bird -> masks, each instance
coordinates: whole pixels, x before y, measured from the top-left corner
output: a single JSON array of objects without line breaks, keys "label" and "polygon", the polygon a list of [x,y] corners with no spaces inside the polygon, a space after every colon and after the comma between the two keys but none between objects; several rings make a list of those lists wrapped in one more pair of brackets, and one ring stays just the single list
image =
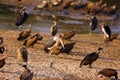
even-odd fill
[{"label": "bird", "polygon": [[69,40],[73,37],[75,36],[76,32],[76,28],[73,29],[63,34],[62,38],[65,40]]},{"label": "bird", "polygon": [[5,50],[4,46],[0,45],[0,54],[3,54]]},{"label": "bird", "polygon": [[110,38],[109,41],[111,41],[111,42],[118,37],[119,33],[112,33]]},{"label": "bird", "polygon": [[118,80],[118,74],[116,70],[114,69],[109,68],[106,68],[102,69],[102,70],[98,72],[98,76],[100,74],[104,76],[109,78],[113,76],[115,76],[115,80]]},{"label": "bird", "polygon": [[90,16],[87,15],[89,22],[90,20],[90,36],[97,27],[98,23],[97,17],[92,15],[88,15]]},{"label": "bird", "polygon": [[26,65],[21,66],[25,68],[25,69],[21,75],[20,76],[20,80],[32,80],[33,76],[33,72],[30,71],[30,69],[28,69],[27,65]]},{"label": "bird", "polygon": [[25,30],[20,32],[19,35],[17,39],[18,41],[27,39],[30,35],[31,33],[31,24],[30,24],[28,29]]},{"label": "bird", "polygon": [[83,64],[84,65],[89,65],[89,68],[92,68],[92,66],[91,66],[93,62],[97,60],[99,57],[100,51],[104,49],[100,47],[98,48],[98,52],[93,52],[85,56],[83,60],[81,61],[80,66],[81,68]]},{"label": "bird", "polygon": [[0,37],[0,44],[2,44],[4,39],[2,38],[4,37]]},{"label": "bird", "polygon": [[64,43],[64,47],[66,47],[61,51],[66,53],[68,54],[72,49],[73,49],[76,42],[77,41],[74,41],[70,42]]},{"label": "bird", "polygon": [[50,33],[53,37],[54,36],[57,34],[58,30],[57,25],[56,27],[57,23],[55,20],[54,23],[51,27],[50,29]]},{"label": "bird", "polygon": [[28,52],[25,46],[21,46],[23,47],[18,48],[18,55],[17,56],[19,61],[21,62],[25,62],[27,65],[28,57]]},{"label": "bird", "polygon": [[107,24],[104,22],[100,24],[102,30],[104,34],[104,42],[106,39],[110,40],[111,34],[111,30],[109,26],[107,25],[109,24]]},{"label": "bird", "polygon": [[35,33],[34,35],[27,38],[23,44],[24,46],[29,47],[27,46],[32,46],[33,48],[33,46],[38,40],[42,40],[43,38],[39,33]]},{"label": "bird", "polygon": [[6,62],[5,61],[7,57],[8,56],[4,53],[3,52],[3,57],[4,58],[0,59],[0,68],[2,68],[5,64]]},{"label": "bird", "polygon": [[29,15],[28,14],[26,11],[26,7],[23,7],[21,11],[20,10],[20,15],[21,16],[17,17],[17,21],[15,23],[16,26],[19,26],[26,22],[26,20],[27,20]]},{"label": "bird", "polygon": [[42,9],[46,7],[47,7],[48,3],[46,0],[43,0],[40,4],[36,5],[34,9]]},{"label": "bird", "polygon": [[58,55],[58,53],[59,55],[62,50],[63,48],[64,50],[64,45],[62,37],[60,34],[57,35],[53,37],[50,37],[47,41],[44,47],[44,50],[45,52],[51,54],[49,55],[51,62],[50,63],[50,67],[52,67],[53,63],[52,54]]},{"label": "bird", "polygon": [[116,5],[114,5],[110,7],[105,7],[103,10],[104,13],[107,14],[115,14],[115,13],[117,9]]}]

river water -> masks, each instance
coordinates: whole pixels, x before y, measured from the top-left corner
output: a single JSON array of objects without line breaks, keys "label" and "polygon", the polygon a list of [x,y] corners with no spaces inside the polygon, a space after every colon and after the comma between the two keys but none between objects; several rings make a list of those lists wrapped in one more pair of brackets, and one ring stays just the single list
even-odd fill
[{"label": "river water", "polygon": [[[51,16],[47,16],[46,18],[46,16],[42,17],[43,16],[30,15],[28,19],[24,25],[23,24],[23,28],[27,29],[25,28],[27,28],[29,24],[32,24],[32,30],[35,31],[40,32],[49,33],[50,29],[51,25],[52,27],[53,21]],[[89,33],[89,29],[90,29],[89,25],[89,21],[87,20],[81,20],[77,21],[73,20],[68,20],[70,19],[63,20],[63,18],[58,17],[59,20],[57,24],[58,30],[60,32],[65,32],[73,28],[76,28],[78,33],[83,33],[81,34],[88,33]],[[15,26],[16,18],[18,14],[11,12],[7,10],[3,9],[0,8],[0,29],[11,30],[19,30],[17,26]],[[118,18],[114,20],[106,21],[110,26],[112,30],[112,32],[119,32],[120,34],[120,18],[118,15]],[[99,26],[98,27],[95,31],[97,33],[102,33],[102,32]],[[119,12],[119,10],[117,14],[120,15]]]}]

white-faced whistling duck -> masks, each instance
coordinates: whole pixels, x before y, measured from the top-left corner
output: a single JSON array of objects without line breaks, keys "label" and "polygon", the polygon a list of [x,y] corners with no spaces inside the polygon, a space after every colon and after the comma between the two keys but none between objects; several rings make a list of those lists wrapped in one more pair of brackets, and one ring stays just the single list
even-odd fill
[{"label": "white-faced whistling duck", "polygon": [[89,68],[92,68],[92,66],[91,66],[93,62],[97,60],[99,57],[100,51],[104,49],[100,47],[98,48],[98,52],[93,52],[85,56],[83,60],[81,61],[80,66],[81,68],[83,64],[84,65],[89,65]]}]

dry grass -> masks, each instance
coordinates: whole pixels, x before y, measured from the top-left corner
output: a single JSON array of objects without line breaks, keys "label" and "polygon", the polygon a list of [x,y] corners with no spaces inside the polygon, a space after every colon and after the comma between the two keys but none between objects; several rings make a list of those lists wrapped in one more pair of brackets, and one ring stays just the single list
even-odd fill
[{"label": "dry grass", "polygon": [[[28,63],[29,67],[34,74],[33,80],[74,80],[96,80],[97,74],[98,71],[104,68],[112,68],[117,70],[118,71],[118,75],[120,78],[120,41],[120,37],[118,37],[116,41],[115,39],[112,43],[106,44],[103,41],[103,35],[101,34],[95,34],[91,35],[87,34],[78,34],[71,40],[76,40],[77,42],[74,47],[72,51],[68,54],[62,53],[57,56],[54,56],[54,60],[55,62],[52,69],[49,66],[50,61],[48,55],[44,53],[43,49],[45,42],[50,36],[49,34],[40,33],[43,37],[44,38],[43,40],[36,43],[32,49],[31,47],[27,48],[29,52],[29,54]],[[8,56],[7,60],[6,61],[6,65],[2,68],[0,70],[5,70],[4,71],[3,73],[0,71],[0,80],[18,80],[20,75],[24,69],[18,64],[17,57],[17,50],[21,45],[22,47],[23,42],[21,42],[17,41],[18,33],[20,32],[10,31],[0,30],[0,36],[4,38],[4,42],[3,44],[7,50],[7,52],[5,52]],[[103,47],[104,49],[100,55],[100,57],[97,61],[93,63],[93,68],[89,68],[86,66],[81,67],[83,68],[79,68],[79,65],[81,61],[84,57],[85,55],[94,51],[96,51],[99,46]]]}]

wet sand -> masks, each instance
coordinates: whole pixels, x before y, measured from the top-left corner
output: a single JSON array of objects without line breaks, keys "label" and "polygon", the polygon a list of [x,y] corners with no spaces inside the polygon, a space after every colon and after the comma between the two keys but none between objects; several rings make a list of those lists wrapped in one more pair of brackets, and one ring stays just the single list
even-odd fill
[{"label": "wet sand", "polygon": [[[103,42],[103,34],[95,34],[91,35],[87,34],[76,34],[72,39],[72,41],[77,41],[74,47],[70,53],[69,54],[63,53],[53,57],[54,61],[53,69],[49,67],[50,61],[49,56],[48,54],[44,54],[43,48],[46,41],[50,36],[49,34],[41,33],[39,33],[43,36],[43,40],[36,43],[33,48],[31,47],[27,48],[29,52],[28,62],[28,66],[30,69],[34,74],[33,80],[98,80],[97,77],[97,72],[102,69],[105,68],[111,68],[116,69],[118,73],[118,77],[120,78],[120,40],[120,36],[115,40],[112,43],[106,44]],[[4,67],[0,69],[0,80],[19,80],[20,75],[23,71],[24,69],[17,63],[19,63],[17,59],[17,49],[22,46],[23,42],[17,41],[17,36],[18,38],[19,31],[10,31],[0,30],[0,37],[3,37],[4,39],[4,43],[1,45],[4,45],[7,51],[5,52],[8,56],[7,60],[6,58],[6,63]],[[88,54],[97,50],[98,47],[103,47],[103,50],[101,54],[100,53],[100,58],[95,62],[92,64],[93,68],[88,68],[88,66],[82,66],[82,68],[79,67],[79,65],[82,59]],[[2,72],[1,70],[3,70],[3,74]]]}]

